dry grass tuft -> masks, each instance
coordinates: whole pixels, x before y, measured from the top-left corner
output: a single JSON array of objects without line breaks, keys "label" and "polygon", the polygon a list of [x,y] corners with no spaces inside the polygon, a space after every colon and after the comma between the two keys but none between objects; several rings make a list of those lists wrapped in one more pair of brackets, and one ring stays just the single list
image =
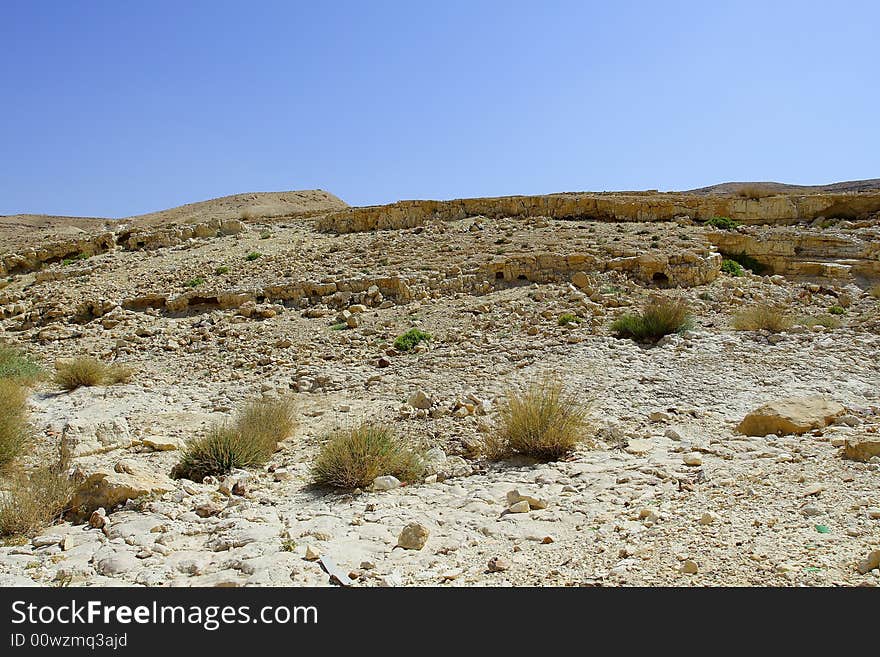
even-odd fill
[{"label": "dry grass tuft", "polygon": [[56,364],[55,383],[65,390],[71,391],[81,387],[87,387],[103,385],[110,385],[130,382],[133,374],[130,368],[117,364],[108,364],[91,357],[77,357],[67,361],[61,361]]},{"label": "dry grass tuft", "polygon": [[880,299],[880,284],[875,284],[870,290],[870,295],[876,299]]},{"label": "dry grass tuft", "polygon": [[580,441],[585,439],[588,429],[587,415],[589,409],[573,394],[566,391],[564,384],[555,378],[546,377],[534,382],[523,392],[510,391],[499,408],[499,428],[497,434],[490,434],[484,445],[488,457],[495,460],[506,458],[518,454],[542,460],[556,460],[572,452]]},{"label": "dry grass tuft", "polygon": [[0,466],[6,465],[22,453],[30,436],[30,428],[28,424],[25,403],[27,395],[25,389],[14,380],[6,379],[0,379]]},{"label": "dry grass tuft", "polygon": [[199,482],[207,476],[221,475],[235,468],[256,467],[264,465],[277,449],[278,443],[291,435],[297,426],[294,406],[290,399],[276,400],[259,400],[250,402],[243,407],[234,422],[215,425],[204,435],[189,442],[182,453],[180,462],[175,466],[172,475],[179,478],[186,478]]},{"label": "dry grass tuft", "polygon": [[611,327],[612,332],[619,338],[630,338],[637,341],[645,340],[655,341],[666,335],[683,331],[689,328],[694,324],[686,302],[679,300],[655,300],[649,302],[640,314],[627,314],[614,321]]},{"label": "dry grass tuft", "polygon": [[775,333],[787,330],[793,326],[795,319],[780,306],[764,303],[747,308],[734,315],[731,325],[737,330],[757,331],[764,330]]},{"label": "dry grass tuft", "polygon": [[15,472],[12,477],[12,486],[0,503],[0,536],[8,540],[18,537],[29,538],[56,521],[67,511],[69,502],[75,488],[75,481],[68,475],[66,462],[62,461],[57,464],[38,468],[28,474],[20,470]]},{"label": "dry grass tuft", "polygon": [[332,433],[321,449],[312,468],[315,483],[345,489],[363,488],[370,485],[377,476],[392,475],[403,481],[413,481],[420,477],[424,469],[419,456],[406,440],[399,437],[389,425],[365,423],[357,427]]}]

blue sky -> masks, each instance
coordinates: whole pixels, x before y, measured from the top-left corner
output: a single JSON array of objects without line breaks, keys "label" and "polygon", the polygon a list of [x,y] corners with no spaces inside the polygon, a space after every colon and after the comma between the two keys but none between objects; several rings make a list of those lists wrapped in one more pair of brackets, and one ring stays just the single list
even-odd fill
[{"label": "blue sky", "polygon": [[122,2],[1,0],[0,5],[0,95],[0,214],[27,212],[97,216],[127,216],[237,192],[326,188],[353,205],[384,203],[406,198],[439,198],[620,189],[686,189],[729,180],[770,180],[806,184],[880,177],[880,97],[877,2],[518,2],[460,1],[410,2],[178,1]]}]

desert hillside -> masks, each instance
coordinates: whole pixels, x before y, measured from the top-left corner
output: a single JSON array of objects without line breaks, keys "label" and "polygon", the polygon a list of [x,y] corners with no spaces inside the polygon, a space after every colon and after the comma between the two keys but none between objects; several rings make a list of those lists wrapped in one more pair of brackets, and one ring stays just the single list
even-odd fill
[{"label": "desert hillside", "polygon": [[299,190],[301,191],[244,193],[189,204],[148,214],[119,218],[96,218],[55,216],[32,214],[0,216],[0,253],[25,248],[36,249],[58,241],[87,239],[97,234],[118,230],[122,227],[137,229],[175,224],[196,224],[211,220],[245,219],[258,216],[262,218],[301,216],[345,208],[346,204],[335,196],[322,190]]},{"label": "desert hillside", "polygon": [[123,220],[23,216],[0,218],[0,462],[0,585],[94,586],[823,585],[880,585],[880,191],[872,181],[811,188],[776,187],[740,194],[739,182],[688,192],[623,192],[395,202],[384,206],[352,207],[322,191],[237,195]]}]

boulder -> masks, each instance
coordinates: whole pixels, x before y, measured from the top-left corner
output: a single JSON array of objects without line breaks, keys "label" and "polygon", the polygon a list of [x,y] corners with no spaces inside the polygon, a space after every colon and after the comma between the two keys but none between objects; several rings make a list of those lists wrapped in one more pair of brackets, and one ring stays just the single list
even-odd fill
[{"label": "boulder", "polygon": [[429,536],[429,532],[428,528],[421,524],[416,522],[411,522],[404,527],[398,538],[397,546],[409,550],[421,550],[426,543]]},{"label": "boulder", "polygon": [[870,438],[866,437],[848,439],[844,446],[844,458],[852,460],[867,462],[874,457],[880,457],[880,436]]},{"label": "boulder", "polygon": [[750,412],[740,423],[736,429],[739,433],[752,436],[802,434],[814,429],[825,427],[845,411],[843,406],[835,402],[819,396],[812,397],[788,398],[768,403]]},{"label": "boulder", "polygon": [[86,475],[75,491],[71,500],[71,514],[76,522],[84,520],[99,508],[111,509],[131,499],[135,499],[146,495],[162,494],[174,489],[175,483],[165,475],[153,472],[130,461],[118,461],[113,471],[107,468],[100,468]]}]

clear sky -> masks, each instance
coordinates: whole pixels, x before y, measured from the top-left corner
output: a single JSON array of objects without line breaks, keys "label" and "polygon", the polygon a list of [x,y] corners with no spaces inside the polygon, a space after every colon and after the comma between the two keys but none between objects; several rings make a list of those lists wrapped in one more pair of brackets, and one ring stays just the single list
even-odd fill
[{"label": "clear sky", "polygon": [[0,215],[22,212],[119,217],[239,192],[323,188],[354,205],[385,203],[407,198],[442,198],[610,189],[685,189],[731,180],[770,180],[806,184],[880,177],[880,1],[792,2],[487,1],[177,1],[0,0]]}]

